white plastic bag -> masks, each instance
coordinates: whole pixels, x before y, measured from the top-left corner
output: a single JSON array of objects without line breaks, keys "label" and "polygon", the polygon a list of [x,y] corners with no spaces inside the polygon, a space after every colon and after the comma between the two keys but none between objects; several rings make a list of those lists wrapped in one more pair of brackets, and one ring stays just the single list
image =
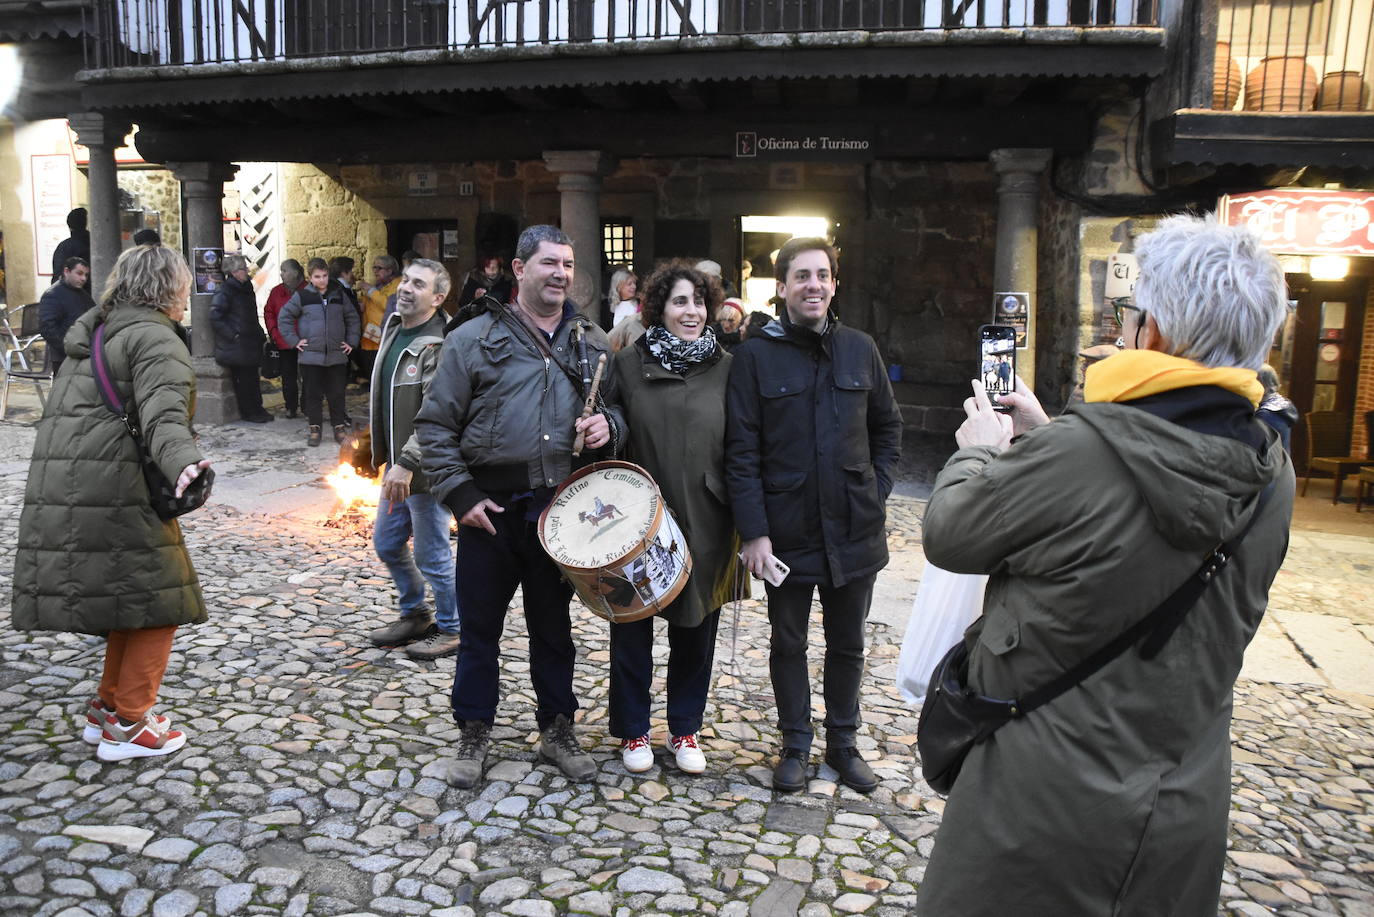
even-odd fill
[{"label": "white plastic bag", "polygon": [[955,573],[942,569],[927,561],[909,619],[900,654],[896,679],[898,688],[905,699],[919,707],[924,701],[932,670],[944,655],[961,637],[966,629],[982,612],[984,593],[988,577],[984,575]]}]

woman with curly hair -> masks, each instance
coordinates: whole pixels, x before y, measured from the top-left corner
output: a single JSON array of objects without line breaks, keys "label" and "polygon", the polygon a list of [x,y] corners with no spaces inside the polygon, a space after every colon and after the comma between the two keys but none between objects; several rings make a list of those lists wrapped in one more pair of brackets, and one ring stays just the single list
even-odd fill
[{"label": "woman with curly hair", "polygon": [[[743,578],[736,557],[737,543],[724,484],[725,392],[731,358],[718,344],[708,322],[723,297],[717,280],[680,261],[657,269],[647,282],[642,314],[647,333],[615,355],[615,373],[630,429],[627,457],[649,471],[675,515],[693,558],[692,574],[680,596],[657,616],[666,620],[669,651],[667,678],[667,747],[684,773],[702,773],[706,763],[698,741],[711,675],[720,606],[740,595]],[[622,761],[628,772],[647,772],[655,763],[649,735],[654,616],[611,626],[610,733],[621,739]]]}]

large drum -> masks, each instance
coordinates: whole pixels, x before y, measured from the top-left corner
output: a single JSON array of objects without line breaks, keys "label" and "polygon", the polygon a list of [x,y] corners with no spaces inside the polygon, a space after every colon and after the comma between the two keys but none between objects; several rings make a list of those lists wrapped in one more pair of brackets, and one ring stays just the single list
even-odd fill
[{"label": "large drum", "polygon": [[691,556],[681,531],[665,505],[657,485],[645,469],[626,461],[602,461],[580,469],[564,481],[539,519],[539,534],[543,547],[573,585],[580,598],[592,612],[615,623],[635,621],[651,616],[671,603],[685,587],[693,566]]}]

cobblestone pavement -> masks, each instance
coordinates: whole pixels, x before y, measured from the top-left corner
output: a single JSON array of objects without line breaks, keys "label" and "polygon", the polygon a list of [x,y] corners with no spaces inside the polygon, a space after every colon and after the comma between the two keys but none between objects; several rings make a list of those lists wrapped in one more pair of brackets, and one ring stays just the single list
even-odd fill
[{"label": "cobblestone pavement", "polygon": [[[219,505],[186,518],[184,525],[211,611],[210,623],[179,632],[159,708],[191,733],[188,747],[172,757],[102,766],[80,740],[76,712],[95,689],[102,641],[74,635],[16,633],[7,625],[12,553],[0,562],[0,915],[141,915],[555,915],[721,914],[736,917],[911,914],[943,804],[920,779],[912,749],[917,719],[892,686],[901,632],[873,624],[860,744],[884,783],[868,798],[836,785],[834,772],[815,762],[807,792],[784,798],[770,791],[770,759],[777,743],[766,657],[766,620],[757,602],[725,611],[704,741],[709,771],[695,778],[678,773],[662,750],[663,720],[654,721],[657,764],[647,775],[628,775],[607,732],[607,624],[575,606],[580,735],[600,764],[594,783],[573,784],[536,759],[534,710],[519,607],[510,614],[492,766],[476,790],[454,791],[436,777],[455,746],[456,730],[446,706],[454,661],[422,664],[366,644],[364,633],[389,616],[393,590],[361,533],[324,527],[319,515],[244,513]],[[1231,849],[1223,886],[1223,914],[1374,915],[1374,741],[1374,699],[1333,689],[1242,680],[1237,691]],[[302,448],[303,423],[279,421],[268,428],[233,426],[205,432],[205,450],[238,476],[287,470],[313,475],[332,455]],[[1328,571],[1314,535],[1296,540],[1280,598],[1296,611],[1310,595],[1369,614],[1368,569]],[[0,535],[13,544],[32,429],[0,423]],[[891,542],[895,551],[918,551],[921,502],[902,496],[892,504]]]}]

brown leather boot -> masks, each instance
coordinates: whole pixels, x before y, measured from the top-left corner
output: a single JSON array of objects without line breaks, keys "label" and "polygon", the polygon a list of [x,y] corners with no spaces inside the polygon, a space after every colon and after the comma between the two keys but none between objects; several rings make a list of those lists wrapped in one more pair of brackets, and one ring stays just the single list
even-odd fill
[{"label": "brown leather boot", "polygon": [[317,447],[320,445],[322,436],[322,429],[321,425],[315,424],[310,424],[308,434],[307,445],[311,447]]},{"label": "brown leather boot", "polygon": [[350,432],[350,425],[346,424],[335,424],[333,428],[334,437],[337,444],[343,444]]}]

